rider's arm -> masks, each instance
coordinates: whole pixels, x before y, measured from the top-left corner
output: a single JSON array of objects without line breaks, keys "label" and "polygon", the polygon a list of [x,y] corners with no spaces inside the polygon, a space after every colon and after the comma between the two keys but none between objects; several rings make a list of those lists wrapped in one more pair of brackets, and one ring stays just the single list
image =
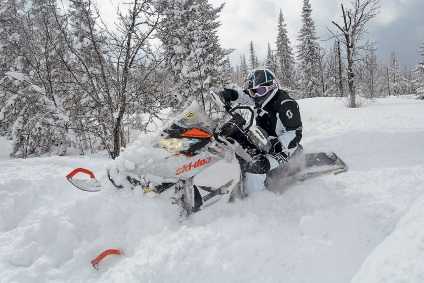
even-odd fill
[{"label": "rider's arm", "polygon": [[296,148],[302,137],[302,125],[299,107],[296,101],[290,99],[282,102],[278,109],[278,116],[276,128],[276,133],[280,142],[285,149],[289,149]]}]

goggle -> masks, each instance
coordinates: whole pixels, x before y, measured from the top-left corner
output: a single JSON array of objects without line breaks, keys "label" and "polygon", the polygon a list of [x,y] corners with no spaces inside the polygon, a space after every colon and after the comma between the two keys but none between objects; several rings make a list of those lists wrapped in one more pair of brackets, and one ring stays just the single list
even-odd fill
[{"label": "goggle", "polygon": [[259,97],[264,96],[267,92],[278,88],[278,84],[276,83],[273,84],[269,86],[260,86],[256,88],[251,89],[247,89],[250,96],[253,97]]}]

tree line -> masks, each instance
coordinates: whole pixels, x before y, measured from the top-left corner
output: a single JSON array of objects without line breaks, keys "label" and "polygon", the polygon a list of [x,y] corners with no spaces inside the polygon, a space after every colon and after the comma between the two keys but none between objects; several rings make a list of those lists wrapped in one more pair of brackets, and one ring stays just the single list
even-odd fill
[{"label": "tree line", "polygon": [[[234,49],[225,49],[220,46],[217,30],[220,25],[218,18],[224,6],[214,7],[206,0],[131,0],[116,9],[115,24],[106,24],[98,8],[92,0],[18,0],[0,2],[0,135],[13,139],[12,156],[21,157],[46,154],[65,154],[71,146],[81,154],[106,150],[112,159],[119,156],[121,148],[126,146],[132,133],[144,131],[158,118],[161,110],[169,107],[177,111],[194,98],[208,111],[213,111],[207,94],[211,87],[223,87],[241,83],[248,69],[260,65],[251,42],[249,65],[243,55],[239,66],[231,67],[228,56]],[[264,63],[274,70],[282,85],[298,98],[321,96],[349,96],[354,103],[359,97],[374,98],[388,92],[395,94],[424,92],[423,82],[424,62],[417,66],[417,75],[401,73],[395,54],[389,68],[385,70],[378,63],[371,43],[361,46],[365,23],[375,15],[378,9],[378,1],[369,0],[347,9],[342,6],[345,22],[337,24],[333,35],[335,42],[334,47],[327,51],[320,47],[311,15],[312,9],[308,0],[304,0],[302,15],[303,26],[299,33],[296,59],[289,39],[281,10],[277,24],[278,34],[275,51],[268,45],[268,55]],[[368,17],[355,19],[357,11]],[[424,58],[424,46],[421,54]]]},{"label": "tree line", "polygon": [[[324,40],[333,42],[332,47],[326,48],[322,47],[315,30],[315,24],[312,18],[312,8],[308,0],[303,0],[303,6],[301,16],[302,24],[294,46],[290,40],[282,9],[280,11],[277,26],[276,48],[272,49],[269,42],[266,59],[262,61],[258,60],[253,43],[250,41],[248,61],[243,54],[234,71],[234,80],[241,82],[247,69],[256,67],[260,65],[267,65],[274,71],[281,85],[289,91],[293,97],[298,98],[316,97],[320,96],[347,97],[347,106],[352,107],[358,107],[365,101],[389,95],[395,95],[412,94],[423,100],[424,96],[423,81],[423,67],[424,57],[414,70],[401,69],[396,53],[392,52],[388,66],[380,63],[376,55],[377,44],[367,38],[366,24],[379,13],[379,0],[353,0],[350,6],[340,5],[341,22],[329,22],[329,36]],[[423,57],[424,47],[424,42],[418,53]]]}]

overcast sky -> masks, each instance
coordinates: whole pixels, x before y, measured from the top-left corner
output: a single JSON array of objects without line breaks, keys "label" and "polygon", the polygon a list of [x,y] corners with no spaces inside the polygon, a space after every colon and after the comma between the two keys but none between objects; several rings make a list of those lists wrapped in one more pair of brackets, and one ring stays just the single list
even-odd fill
[{"label": "overcast sky", "polygon": [[[208,0],[216,7],[221,4],[226,3],[219,19],[222,24],[218,32],[222,47],[236,49],[230,57],[233,65],[239,64],[240,55],[244,54],[248,60],[250,40],[253,42],[259,60],[265,60],[268,42],[271,44],[271,48],[275,48],[279,10],[282,10],[289,35],[292,44],[296,45],[296,39],[301,26],[301,12],[303,4],[303,0]],[[376,41],[378,49],[377,54],[380,63],[388,64],[391,52],[395,52],[399,60],[401,67],[414,68],[420,59],[417,53],[424,39],[424,0],[380,0],[380,13],[366,25],[369,32],[367,36]],[[312,17],[315,22],[317,34],[322,45],[328,45],[330,41],[324,41],[331,36],[327,28],[335,30],[335,26],[330,22],[333,20],[342,24],[340,3],[346,7],[351,7],[351,0],[309,0],[312,7]]]},{"label": "overcast sky", "polygon": [[[249,43],[253,42],[259,60],[264,61],[266,57],[268,41],[271,45],[271,49],[275,49],[279,11],[282,10],[288,32],[292,45],[296,46],[296,39],[301,26],[301,13],[303,4],[303,0],[208,0],[213,6],[218,7],[221,3],[226,3],[219,17],[221,24],[218,33],[223,48],[232,48],[237,49],[229,56],[233,66],[240,63],[240,55],[244,54],[248,59],[249,53]],[[419,61],[418,51],[424,40],[424,0],[380,0],[380,13],[373,19],[367,23],[368,37],[376,41],[378,48],[377,52],[378,60],[384,64],[388,64],[392,52],[396,53],[402,68],[414,68]],[[327,28],[335,30],[335,26],[331,23],[332,19],[338,23],[342,23],[340,3],[346,8],[351,7],[351,0],[310,0],[312,11],[312,17],[315,22],[317,34],[321,45],[330,46],[334,40],[327,41],[331,35]],[[111,6],[111,2],[117,4],[125,0],[96,0],[101,8],[102,17],[107,21],[112,20],[116,17],[114,10]]]}]

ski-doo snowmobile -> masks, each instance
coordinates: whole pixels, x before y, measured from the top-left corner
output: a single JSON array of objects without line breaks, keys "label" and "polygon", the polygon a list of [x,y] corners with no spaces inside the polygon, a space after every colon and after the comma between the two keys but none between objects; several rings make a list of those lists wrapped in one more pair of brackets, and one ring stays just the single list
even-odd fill
[{"label": "ski-doo snowmobile", "polygon": [[[223,102],[212,90],[210,94],[213,101],[231,116],[231,122],[219,127],[203,112],[198,104],[194,102],[184,111],[165,125],[161,132],[154,136],[144,137],[130,148],[124,151],[120,155],[108,169],[107,175],[112,184],[119,189],[142,189],[146,195],[166,195],[182,206],[187,213],[195,212],[217,203],[226,203],[244,195],[243,186],[243,167],[257,154],[266,152],[270,145],[265,132],[255,124],[253,108],[246,106],[232,106]],[[300,145],[297,151],[288,163],[284,164],[284,169],[277,168],[269,173],[274,178],[285,178],[291,182],[330,173],[337,174],[348,170],[347,165],[332,152],[324,152],[309,154],[304,154]],[[67,176],[68,180],[79,189],[90,191],[99,191],[101,185],[89,170],[78,168]],[[88,181],[80,180],[73,177],[80,172],[88,174],[92,178]],[[235,132],[241,139],[233,138]]]}]

